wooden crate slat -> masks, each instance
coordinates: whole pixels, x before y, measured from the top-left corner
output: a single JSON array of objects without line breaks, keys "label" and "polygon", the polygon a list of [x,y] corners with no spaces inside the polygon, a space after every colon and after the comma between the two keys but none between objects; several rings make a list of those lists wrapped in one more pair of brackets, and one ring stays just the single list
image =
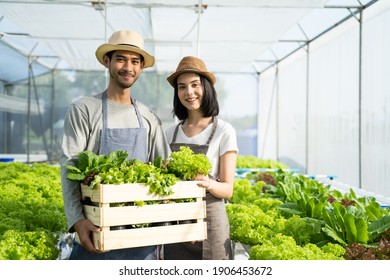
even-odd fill
[{"label": "wooden crate slat", "polygon": [[106,251],[124,248],[142,247],[143,246],[166,244],[191,241],[202,241],[207,238],[206,222],[202,222],[200,223],[177,225],[158,227],[142,228],[122,230],[98,232],[93,233],[94,235],[94,242],[95,247],[102,251]]},{"label": "wooden crate slat", "polygon": [[176,199],[188,198],[205,197],[205,189],[201,187],[196,186],[197,181],[180,181],[171,187],[174,193],[169,196],[162,196],[154,195],[149,193],[149,187],[142,184],[131,184],[109,185],[99,185],[96,189],[92,190],[86,185],[81,185],[81,188],[83,197],[90,197],[93,202],[107,203],[122,202],[126,202],[138,200],[148,201],[153,200]]},{"label": "wooden crate slat", "polygon": [[197,202],[178,203],[158,204],[139,206],[109,207],[100,208],[99,207],[84,205],[84,213],[95,225],[100,227],[107,226],[128,225],[133,224],[150,223],[185,220],[202,219],[206,217],[205,208],[206,210],[205,201],[195,201]]}]

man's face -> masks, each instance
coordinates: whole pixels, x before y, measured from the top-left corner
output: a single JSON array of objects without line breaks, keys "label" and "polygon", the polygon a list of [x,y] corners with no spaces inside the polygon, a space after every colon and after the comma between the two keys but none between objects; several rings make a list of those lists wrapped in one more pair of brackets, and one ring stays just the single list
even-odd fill
[{"label": "man's face", "polygon": [[124,88],[128,88],[132,86],[138,78],[143,69],[143,64],[140,54],[133,52],[129,51],[125,51],[119,50],[121,51],[115,51],[112,56],[111,60],[107,57],[105,57],[106,66],[109,70],[110,74],[110,80],[116,82],[118,86]]}]

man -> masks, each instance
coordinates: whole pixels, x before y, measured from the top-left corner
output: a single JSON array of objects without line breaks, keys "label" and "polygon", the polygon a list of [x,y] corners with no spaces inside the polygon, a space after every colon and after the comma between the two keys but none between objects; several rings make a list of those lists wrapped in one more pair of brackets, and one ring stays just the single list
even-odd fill
[{"label": "man", "polygon": [[141,35],[133,31],[119,31],[113,33],[108,42],[98,47],[96,54],[97,60],[108,69],[110,76],[109,85],[104,92],[93,96],[83,97],[71,104],[66,116],[64,124],[64,132],[62,146],[61,166],[62,186],[65,209],[69,231],[78,233],[80,244],[76,243],[69,259],[156,259],[156,247],[152,246],[117,250],[105,253],[100,252],[94,248],[90,237],[92,232],[100,230],[91,221],[85,218],[81,202],[80,185],[67,179],[67,170],[62,164],[76,165],[79,152],[89,150],[97,154],[107,154],[116,150],[126,150],[129,154],[129,158],[136,158],[149,163],[159,156],[166,158],[170,151],[160,119],[144,105],[134,100],[131,96],[131,88],[138,78],[143,69],[154,65],[154,58],[144,50],[144,41]]}]

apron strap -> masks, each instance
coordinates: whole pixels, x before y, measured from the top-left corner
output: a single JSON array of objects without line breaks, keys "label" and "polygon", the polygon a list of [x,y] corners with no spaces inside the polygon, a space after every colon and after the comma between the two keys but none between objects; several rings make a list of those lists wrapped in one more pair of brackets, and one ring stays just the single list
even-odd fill
[{"label": "apron strap", "polygon": [[[108,119],[107,114],[107,90],[105,90],[102,95],[102,112],[103,128],[106,129],[107,127],[108,122],[107,119]],[[142,117],[139,111],[138,107],[134,98],[130,97],[131,103],[133,104],[138,121],[141,128],[145,127],[144,126],[142,119]]]},{"label": "apron strap", "polygon": [[102,117],[103,125],[103,129],[106,129],[107,127],[107,90],[105,90],[102,95]]},{"label": "apron strap", "polygon": [[140,113],[138,107],[136,103],[136,100],[134,98],[130,97],[132,103],[135,109],[135,110],[139,124],[142,129],[144,126],[141,114]]},{"label": "apron strap", "polygon": [[[217,126],[218,122],[218,119],[215,115],[213,118],[213,122],[212,131],[206,143],[206,145],[209,145],[216,131]],[[172,143],[176,143],[177,134],[178,132],[179,126],[183,124],[185,120],[182,120],[176,127],[174,133],[173,138],[171,142]]]},{"label": "apron strap", "polygon": [[175,129],[172,141],[170,142],[172,143],[176,143],[176,140],[179,127],[181,125],[184,123],[184,120],[180,121],[182,122],[179,122]]},{"label": "apron strap", "polygon": [[212,131],[207,141],[206,145],[209,145],[216,131],[218,120],[219,119],[215,116],[214,118],[213,116],[213,124]]}]

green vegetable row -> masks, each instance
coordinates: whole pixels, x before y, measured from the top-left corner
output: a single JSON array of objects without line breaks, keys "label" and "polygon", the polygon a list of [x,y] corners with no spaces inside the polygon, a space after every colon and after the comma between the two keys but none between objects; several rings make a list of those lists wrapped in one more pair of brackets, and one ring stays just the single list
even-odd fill
[{"label": "green vegetable row", "polygon": [[60,177],[60,170],[58,166],[52,166],[45,164],[35,164],[29,165],[17,162],[12,163],[0,163],[0,260],[48,260],[57,258],[59,251],[57,247],[57,243],[61,233],[66,232],[66,223],[63,204]]},{"label": "green vegetable row", "polygon": [[[227,207],[231,228],[232,239],[251,246],[250,257],[256,259],[390,259],[390,239],[384,237],[390,235],[390,216],[389,209],[380,207],[373,197],[364,197],[358,198],[352,190],[348,194],[343,194],[313,179],[294,173],[280,171],[272,173],[264,173],[250,174],[244,179],[235,179],[234,193]],[[265,220],[271,222],[264,224]]]}]

